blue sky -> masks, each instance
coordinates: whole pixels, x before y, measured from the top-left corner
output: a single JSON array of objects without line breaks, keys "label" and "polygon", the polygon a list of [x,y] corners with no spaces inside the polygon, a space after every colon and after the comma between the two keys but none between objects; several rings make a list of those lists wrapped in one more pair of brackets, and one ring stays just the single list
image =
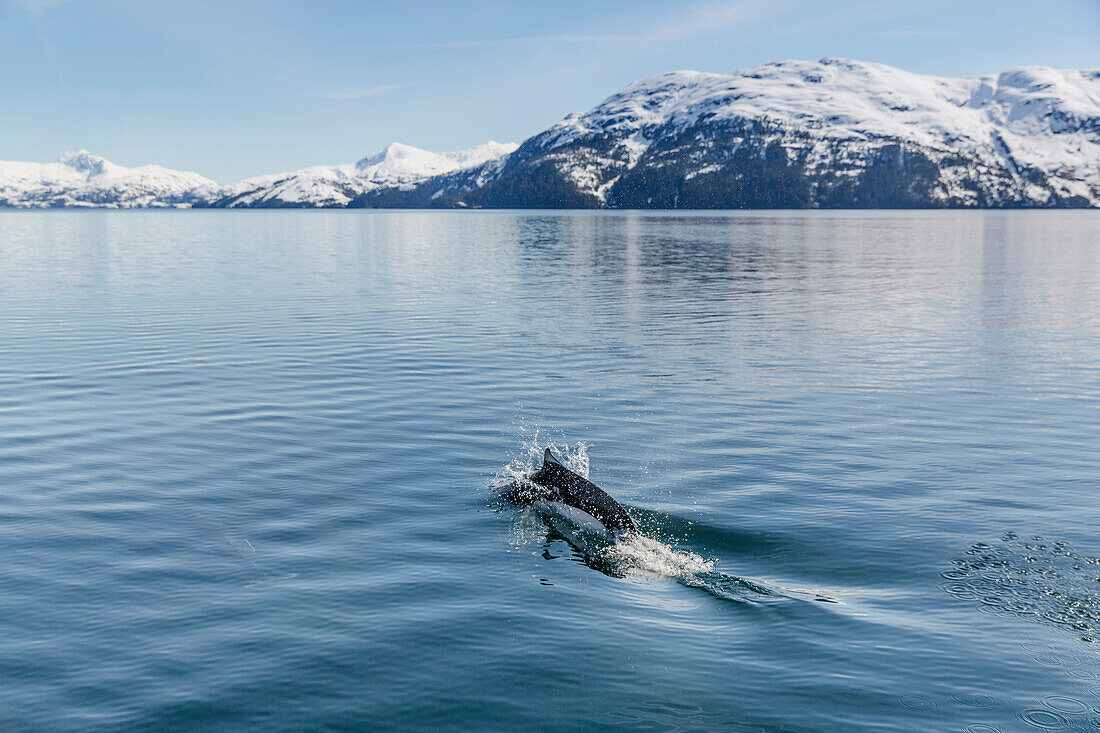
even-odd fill
[{"label": "blue sky", "polygon": [[584,111],[632,81],[672,69],[730,71],[784,58],[844,57],[881,62],[924,73],[964,77],[1029,64],[1072,67],[1100,67],[1100,0],[864,2],[849,3],[793,0],[736,0],[670,1],[440,2],[262,1],[0,0],[0,160],[56,160],[65,150],[85,148],[128,166],[151,162],[200,172],[220,181],[313,165],[352,161],[395,140],[435,150],[462,149],[490,139],[519,142],[573,111]]}]

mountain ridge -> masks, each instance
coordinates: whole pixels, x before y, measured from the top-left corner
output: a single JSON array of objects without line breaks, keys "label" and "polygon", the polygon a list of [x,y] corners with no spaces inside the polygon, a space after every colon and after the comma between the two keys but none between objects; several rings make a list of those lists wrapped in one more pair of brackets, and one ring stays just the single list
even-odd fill
[{"label": "mountain ridge", "polygon": [[114,164],[102,157],[82,150],[66,152],[56,163],[41,163],[14,161],[0,161],[0,207],[29,208],[113,207],[118,208],[184,207],[202,203],[217,186],[214,181],[193,172],[172,170],[156,165],[147,165],[129,168]]},{"label": "mountain ridge", "polygon": [[526,142],[510,158],[494,192],[479,192],[499,205],[521,197],[510,193],[508,178],[520,167],[554,181],[560,193],[587,200],[587,205],[617,208],[925,207],[1097,205],[1100,200],[1100,70],[1059,71],[1033,66],[970,79],[952,79],[914,74],[878,64],[824,58],[817,62],[775,62],[728,75],[673,71],[636,82],[583,115],[571,115]]},{"label": "mountain ridge", "polygon": [[837,59],[814,61],[779,61],[727,74],[692,71],[667,72],[632,83],[587,112],[571,114],[519,145],[488,142],[466,151],[434,153],[398,143],[353,163],[258,176],[222,186],[195,174],[148,166],[128,170],[82,151],[55,164],[0,163],[0,206],[376,207],[597,208],[991,208],[1100,206],[1100,69],[1057,70],[1035,65],[964,79],[919,75],[882,64]]}]

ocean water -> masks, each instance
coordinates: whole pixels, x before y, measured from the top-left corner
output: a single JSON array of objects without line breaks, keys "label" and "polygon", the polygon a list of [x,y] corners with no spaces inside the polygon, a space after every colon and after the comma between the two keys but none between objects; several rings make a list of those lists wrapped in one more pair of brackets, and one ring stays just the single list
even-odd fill
[{"label": "ocean water", "polygon": [[[1095,212],[618,214],[499,212],[192,212],[7,212],[0,214],[0,723],[2,731],[173,730],[374,730],[1097,731],[1100,719],[1100,217]],[[643,536],[599,549],[575,547],[539,516],[503,504],[495,494],[550,445],[631,509]]]}]

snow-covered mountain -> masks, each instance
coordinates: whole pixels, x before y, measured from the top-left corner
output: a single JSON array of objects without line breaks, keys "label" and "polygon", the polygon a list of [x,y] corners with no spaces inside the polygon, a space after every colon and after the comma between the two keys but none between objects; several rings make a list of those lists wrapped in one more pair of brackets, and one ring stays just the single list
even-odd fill
[{"label": "snow-covered mountain", "polygon": [[208,201],[211,206],[236,207],[345,207],[372,191],[387,189],[407,191],[432,178],[478,167],[507,156],[517,148],[516,144],[490,141],[471,149],[454,152],[435,153],[395,142],[376,154],[370,155],[353,164],[333,166],[317,166],[287,173],[254,177],[223,187]]},{"label": "snow-covered mountain", "polygon": [[587,113],[572,115],[524,143],[492,181],[461,198],[467,205],[630,207],[634,208],[1100,206],[1100,70],[1068,71],[1037,67],[1018,68],[996,75],[957,79],[918,75],[880,64],[825,59],[773,63],[731,74],[672,72],[634,83]]},{"label": "snow-covered mountain", "polygon": [[68,153],[57,163],[0,161],[0,206],[33,208],[66,207],[138,208],[147,207],[344,207],[373,190],[406,191],[430,179],[473,169],[488,169],[519,147],[515,144],[491,141],[465,151],[435,153],[396,142],[354,164],[312,167],[287,173],[258,176],[223,186],[196,173],[176,171],[153,165],[131,168],[120,166],[85,151]]},{"label": "snow-covered mountain", "polygon": [[1026,66],[994,75],[957,79],[918,75],[880,64],[825,59],[771,63],[731,74],[674,71],[634,83],[585,114],[573,114],[518,146],[491,142],[460,153],[433,153],[397,143],[354,164],[315,167],[218,186],[201,176],[149,166],[127,170],[85,153],[69,154],[57,164],[0,163],[0,205],[23,206],[404,207],[675,208],[1100,207],[1100,70],[1059,70]]},{"label": "snow-covered mountain", "polygon": [[36,208],[59,207],[103,207],[124,208],[186,206],[205,200],[217,186],[215,182],[196,173],[172,170],[155,165],[126,168],[84,151],[66,153],[57,163],[44,163],[0,161],[0,206]]}]

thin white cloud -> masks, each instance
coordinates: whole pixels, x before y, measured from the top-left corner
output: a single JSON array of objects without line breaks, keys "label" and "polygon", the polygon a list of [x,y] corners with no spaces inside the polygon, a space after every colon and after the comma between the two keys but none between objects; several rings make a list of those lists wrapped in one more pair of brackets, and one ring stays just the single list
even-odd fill
[{"label": "thin white cloud", "polygon": [[362,99],[377,96],[403,87],[403,84],[389,84],[371,87],[349,88],[333,90],[323,95],[323,98],[340,101],[349,101]]}]

